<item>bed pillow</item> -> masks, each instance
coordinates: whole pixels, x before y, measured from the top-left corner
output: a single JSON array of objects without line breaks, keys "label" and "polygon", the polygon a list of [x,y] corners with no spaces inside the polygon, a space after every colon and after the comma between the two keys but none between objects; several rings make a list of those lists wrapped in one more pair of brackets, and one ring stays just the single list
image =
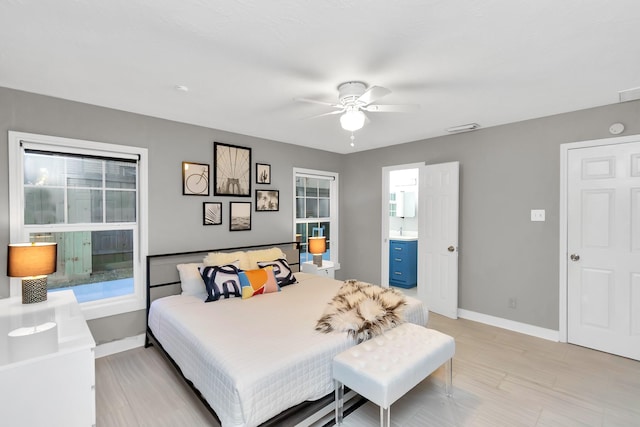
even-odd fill
[{"label": "bed pillow", "polygon": [[280,258],[272,261],[261,261],[257,263],[260,268],[264,268],[268,266],[272,266],[278,285],[281,287],[296,283],[298,283],[294,275],[292,270],[287,262],[284,258]]},{"label": "bed pillow", "polygon": [[206,287],[207,295],[205,302],[217,301],[221,298],[241,297],[241,286],[239,276],[239,271],[236,265],[230,264],[219,266],[204,266],[200,268],[200,273]]},{"label": "bed pillow", "polygon": [[281,291],[277,283],[272,267],[265,267],[267,268],[252,270],[240,271],[239,274],[240,282],[242,289],[242,299],[246,299],[256,295]]},{"label": "bed pillow", "polygon": [[251,269],[249,262],[246,252],[242,251],[237,251],[228,253],[226,252],[213,252],[209,253],[203,260],[203,264],[206,266],[220,266],[230,264],[240,263],[236,266],[241,269]]},{"label": "bed pillow", "polygon": [[180,279],[182,291],[182,295],[188,295],[198,297],[204,297],[207,293],[205,284],[200,273],[199,268],[205,266],[201,263],[186,263],[176,265]]},{"label": "bed pillow", "polygon": [[256,250],[249,251],[246,253],[248,258],[248,267],[244,268],[240,267],[244,270],[259,269],[258,262],[264,260],[273,260],[278,259],[285,258],[285,256],[281,249],[276,247],[271,248]]}]

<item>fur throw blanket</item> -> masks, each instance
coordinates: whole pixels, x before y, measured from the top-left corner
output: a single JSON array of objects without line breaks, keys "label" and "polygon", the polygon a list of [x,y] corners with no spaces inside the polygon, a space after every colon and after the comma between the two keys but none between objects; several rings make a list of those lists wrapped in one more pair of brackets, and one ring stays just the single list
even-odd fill
[{"label": "fur throw blanket", "polygon": [[322,316],[317,322],[315,330],[327,333],[334,331],[341,332],[347,332],[349,336],[361,342],[380,334],[404,322],[403,317],[406,300],[403,294],[395,289],[385,288],[354,280],[347,280],[329,303]]}]

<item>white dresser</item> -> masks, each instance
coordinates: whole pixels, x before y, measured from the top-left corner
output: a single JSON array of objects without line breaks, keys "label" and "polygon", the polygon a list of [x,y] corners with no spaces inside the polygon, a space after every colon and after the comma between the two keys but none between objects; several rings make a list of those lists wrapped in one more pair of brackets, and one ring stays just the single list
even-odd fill
[{"label": "white dresser", "polygon": [[11,426],[91,427],[95,425],[95,343],[72,290],[49,293],[47,302],[23,305],[20,297],[0,300],[0,416],[2,425]]}]

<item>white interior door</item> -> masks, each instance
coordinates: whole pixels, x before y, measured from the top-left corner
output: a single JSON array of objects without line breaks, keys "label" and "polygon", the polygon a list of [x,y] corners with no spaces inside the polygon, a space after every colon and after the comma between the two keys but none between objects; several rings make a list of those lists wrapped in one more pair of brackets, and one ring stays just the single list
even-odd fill
[{"label": "white interior door", "polygon": [[458,311],[458,228],[459,206],[459,162],[431,165],[424,165],[420,171],[419,196],[419,207],[420,215],[418,231],[418,296],[426,305],[430,311],[455,319]]},{"label": "white interior door", "polygon": [[567,200],[567,339],[572,343],[640,360],[640,142],[573,149],[568,151]]}]

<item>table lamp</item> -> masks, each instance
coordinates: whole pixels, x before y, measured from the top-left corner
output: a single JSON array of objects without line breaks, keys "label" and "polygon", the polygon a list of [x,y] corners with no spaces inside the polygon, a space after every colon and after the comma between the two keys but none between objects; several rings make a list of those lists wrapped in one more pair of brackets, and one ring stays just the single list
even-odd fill
[{"label": "table lamp", "polygon": [[319,236],[317,237],[308,237],[308,243],[309,253],[313,254],[313,264],[318,267],[322,267],[322,256],[326,249],[326,236]]},{"label": "table lamp", "polygon": [[40,302],[47,300],[47,275],[56,272],[57,256],[57,243],[40,242],[28,243],[8,244],[7,275],[10,277],[22,277],[22,304],[28,304]]}]

